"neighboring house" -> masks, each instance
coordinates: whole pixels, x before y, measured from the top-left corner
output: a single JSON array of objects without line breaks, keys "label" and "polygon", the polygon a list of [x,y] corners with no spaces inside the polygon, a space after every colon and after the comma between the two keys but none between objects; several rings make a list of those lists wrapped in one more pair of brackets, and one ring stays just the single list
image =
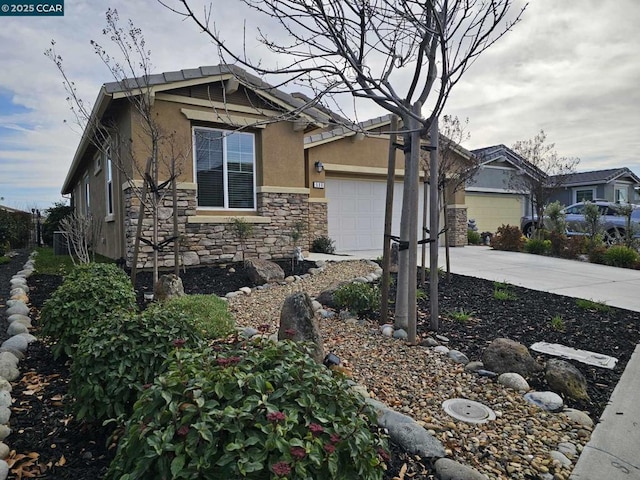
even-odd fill
[{"label": "neighboring house", "polygon": [[640,203],[640,178],[627,168],[617,168],[576,173],[572,175],[563,183],[563,187],[552,194],[551,201],[557,201],[566,206],[578,202],[599,199],[617,203]]},{"label": "neighboring house", "polygon": [[[300,245],[307,251],[315,237],[332,234],[339,237],[339,249],[382,249],[382,231],[378,219],[384,216],[384,187],[389,139],[380,130],[388,119],[366,121],[359,134],[335,126],[336,116],[298,96],[292,96],[272,87],[237,67],[221,65],[152,75],[143,81],[149,92],[152,116],[165,134],[159,146],[161,162],[160,182],[168,178],[166,160],[171,157],[177,160],[178,182],[178,217],[182,262],[186,265],[207,264],[241,259],[240,245],[232,227],[233,219],[239,218],[254,225],[253,235],[245,242],[245,257],[277,258],[291,257],[294,246],[290,234],[301,225],[306,231]],[[142,188],[145,164],[150,155],[149,138],[142,122],[121,82],[111,82],[102,86],[93,110],[91,125],[101,122],[110,126],[108,143],[96,149],[97,139],[92,128],[86,128],[62,188],[62,194],[71,194],[73,206],[77,212],[91,215],[100,227],[100,237],[95,247],[96,252],[111,258],[124,258],[131,266],[139,203],[136,193]],[[172,199],[170,193],[163,197],[158,220],[159,242],[169,239],[173,232]],[[141,245],[139,267],[150,267],[153,254],[152,246]],[[170,267],[174,264],[172,248],[169,243],[159,254],[160,266]],[[143,222],[142,237],[152,239],[152,220],[148,212]],[[402,155],[398,153],[397,179],[401,180],[403,172]],[[348,225],[357,238],[349,240],[342,232]],[[127,86],[137,85],[141,79],[127,80]],[[366,244],[365,237],[378,238]],[[466,236],[466,218],[462,230]]]},{"label": "neighboring house", "polygon": [[480,167],[477,174],[465,187],[465,197],[467,208],[467,215],[469,219],[474,219],[479,232],[495,232],[502,224],[520,226],[521,217],[530,213],[531,208],[529,195],[514,187],[515,182],[512,178],[517,175],[527,175],[533,178],[538,178],[546,176],[543,172],[509,148],[502,144],[471,151],[477,157]]},{"label": "neighboring house", "polygon": [[[327,205],[328,236],[334,240],[338,251],[361,250],[382,250],[385,212],[388,159],[390,114],[357,124],[353,129],[344,127],[305,136],[305,155],[308,165],[322,165],[323,171],[320,183],[311,185],[310,206],[319,203]],[[467,218],[463,190],[449,197],[448,216],[450,231],[450,245],[455,246],[466,245]],[[397,148],[393,208],[392,235],[399,235],[403,192],[404,154]],[[429,189],[421,172],[419,199],[420,197],[419,228],[422,229],[423,201],[424,195]],[[470,157],[471,153],[459,147],[457,154]]]}]

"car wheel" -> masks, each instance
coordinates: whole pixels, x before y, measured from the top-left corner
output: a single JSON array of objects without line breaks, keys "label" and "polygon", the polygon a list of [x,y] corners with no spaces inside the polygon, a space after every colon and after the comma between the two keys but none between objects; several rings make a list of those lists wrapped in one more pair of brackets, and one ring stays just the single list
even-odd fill
[{"label": "car wheel", "polygon": [[619,243],[619,240],[623,238],[625,234],[625,231],[621,229],[611,229],[606,232],[604,236],[604,241],[607,246],[611,246]]},{"label": "car wheel", "polygon": [[533,224],[527,224],[524,228],[523,235],[527,238],[531,238],[533,234],[534,229]]}]

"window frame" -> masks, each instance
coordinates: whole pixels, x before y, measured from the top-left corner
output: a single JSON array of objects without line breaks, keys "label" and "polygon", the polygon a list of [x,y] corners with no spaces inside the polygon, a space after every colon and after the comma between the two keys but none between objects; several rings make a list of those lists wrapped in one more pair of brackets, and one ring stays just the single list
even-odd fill
[{"label": "window frame", "polygon": [[113,175],[113,165],[111,151],[111,145],[106,145],[104,149],[105,182],[105,204],[107,218],[113,218],[114,212],[114,202]]},{"label": "window frame", "polygon": [[[256,135],[254,132],[238,131],[216,127],[198,126],[192,126],[193,173],[194,182],[196,185],[196,207],[199,209],[213,211],[248,211],[253,212],[257,211],[257,199],[256,172],[257,162]],[[223,156],[222,162],[223,202],[223,206],[207,206],[199,204],[198,187],[197,148],[196,143],[196,137],[197,131],[211,131],[222,132],[222,138],[223,144],[222,148]],[[252,207],[247,208],[235,207],[229,207],[229,193],[227,147],[227,139],[232,135],[247,135],[251,136],[252,142],[253,157],[252,166]]]},{"label": "window frame", "polygon": [[88,171],[83,178],[84,186],[83,190],[84,194],[84,213],[86,217],[91,214],[90,207],[91,209],[90,202],[90,180]]},{"label": "window frame", "polygon": [[[577,203],[587,201],[594,201],[596,198],[596,189],[593,187],[578,187],[573,189],[573,203]],[[578,192],[587,192],[587,191],[591,192],[591,199],[578,199]]]}]

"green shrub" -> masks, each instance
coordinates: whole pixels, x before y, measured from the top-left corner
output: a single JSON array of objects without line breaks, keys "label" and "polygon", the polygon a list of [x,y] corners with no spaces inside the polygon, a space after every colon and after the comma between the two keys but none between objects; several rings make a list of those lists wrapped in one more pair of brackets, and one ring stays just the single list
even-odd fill
[{"label": "green shrub", "polygon": [[115,312],[133,310],[136,306],[135,295],[128,277],[116,266],[112,264],[103,264],[91,263],[78,266],[71,271],[62,284],[45,303],[41,312],[42,334],[50,337],[56,342],[52,347],[53,358],[59,358],[63,353],[72,358],[81,334],[103,316]]},{"label": "green shrub", "polygon": [[557,331],[564,331],[565,329],[565,324],[563,319],[561,315],[556,315],[550,320],[550,324],[551,328]]},{"label": "green shrub", "polygon": [[611,310],[611,308],[603,302],[600,302],[587,299],[579,299],[579,298],[575,300],[577,307],[587,310],[591,310],[601,312],[607,312]]},{"label": "green shrub", "polygon": [[513,251],[522,251],[525,240],[520,230],[517,226],[501,225],[491,240],[491,247],[498,250]]},{"label": "green shrub", "polygon": [[479,245],[482,241],[480,233],[476,231],[470,230],[467,231],[467,236],[468,244],[473,245]]},{"label": "green shrub", "polygon": [[[588,245],[588,256],[589,262],[599,264],[606,264],[605,255],[607,251],[607,247],[601,243],[594,243],[594,239],[590,239]],[[595,238],[600,237],[597,234]]]},{"label": "green shrub", "polygon": [[[551,231],[549,240],[550,244],[550,251],[551,255],[555,256],[560,257],[566,256],[567,252],[568,244],[568,237],[563,233],[558,233],[554,231]],[[576,254],[573,258],[575,258]]]},{"label": "green shrub", "polygon": [[228,310],[228,304],[220,298],[215,295],[187,295],[173,298],[161,304],[157,303],[148,308],[152,310],[163,310],[177,314],[181,313],[185,314],[198,331],[207,339],[217,339],[226,336],[234,331],[234,320]]},{"label": "green shrub", "polygon": [[335,251],[334,241],[330,237],[326,236],[321,236],[313,240],[311,251],[318,253],[333,254]]},{"label": "green shrub", "polygon": [[82,334],[72,362],[69,392],[74,399],[73,409],[77,419],[85,419],[89,421],[122,420],[132,413],[133,406],[145,384],[150,384],[165,367],[164,362],[177,344],[195,347],[204,344],[204,339],[193,327],[187,317],[180,314],[155,309],[147,310],[141,314],[123,313],[105,316],[98,320]]},{"label": "green shrub", "polygon": [[638,252],[632,248],[622,245],[614,245],[607,249],[604,255],[604,262],[608,265],[626,268],[632,268],[638,259]]},{"label": "green shrub", "polygon": [[545,215],[547,218],[547,222],[550,228],[551,232],[558,234],[564,234],[566,230],[566,215],[563,210],[564,206],[558,201],[556,201],[546,206],[545,211]]},{"label": "green shrub", "polygon": [[379,310],[381,303],[381,293],[379,287],[365,283],[353,282],[339,287],[334,293],[334,297],[335,301],[340,308],[345,308],[357,315],[371,313]]},{"label": "green shrub", "polygon": [[528,253],[542,255],[549,253],[552,244],[550,240],[545,240],[537,238],[528,239],[524,245],[524,251]]},{"label": "green shrub", "polygon": [[580,235],[578,236],[572,236],[567,239],[566,249],[564,251],[563,255],[565,258],[574,259],[581,255],[588,253],[588,247],[589,241],[587,237]]},{"label": "green shrub", "polygon": [[8,257],[4,256],[0,256],[0,265],[6,264],[10,262],[12,260]]},{"label": "green shrub", "polygon": [[136,404],[105,480],[226,478],[267,479],[271,478],[308,479],[383,479],[382,457],[386,456],[385,441],[373,426],[375,414],[349,386],[346,380],[334,377],[331,371],[313,361],[300,345],[290,342],[257,341],[244,345],[226,345],[203,350],[178,350],[173,354],[167,373],[157,378],[152,386],[145,391]]},{"label": "green shrub", "polygon": [[64,202],[55,202],[53,206],[47,209],[47,217],[43,223],[42,228],[42,236],[43,242],[47,245],[53,245],[53,235],[55,231],[60,231],[60,221],[68,217],[73,214],[74,208],[65,204]]}]

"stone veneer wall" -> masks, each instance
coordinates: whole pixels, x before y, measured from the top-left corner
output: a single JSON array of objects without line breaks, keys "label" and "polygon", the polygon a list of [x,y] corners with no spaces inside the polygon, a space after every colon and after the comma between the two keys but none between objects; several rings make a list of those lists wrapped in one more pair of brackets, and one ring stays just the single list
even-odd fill
[{"label": "stone veneer wall", "polygon": [[449,246],[463,246],[467,245],[467,207],[453,205],[451,206],[447,206],[447,221],[449,228]]},{"label": "stone veneer wall", "polygon": [[[314,234],[320,227],[309,228],[309,220],[310,206],[307,194],[277,193],[257,193],[257,212],[259,217],[269,218],[269,223],[253,223],[253,233],[244,244],[244,257],[275,258],[290,258],[295,250],[290,234],[299,222],[305,229],[302,239],[298,242],[305,252],[309,250],[310,233]],[[230,223],[188,223],[188,218],[196,218],[196,205],[195,190],[187,189],[178,189],[178,223],[181,245],[181,263],[185,265],[211,264],[228,261],[240,261],[243,257],[242,249]],[[124,193],[127,215],[125,222],[127,253],[127,265],[131,266],[133,258],[133,247],[136,230],[139,201],[132,193],[132,189],[127,189]],[[159,211],[159,242],[173,236],[172,199],[170,195],[165,197]],[[153,248],[141,243],[138,264],[138,268],[152,268]],[[159,252],[159,267],[170,267],[174,266],[173,245],[172,243]],[[152,239],[152,219],[148,210],[143,223],[143,238]],[[313,211],[324,209],[324,231],[326,231],[326,204],[320,204],[320,209],[315,208],[317,204],[312,204]],[[225,222],[228,217],[222,216],[220,221]],[[314,220],[315,224],[321,220]]]},{"label": "stone veneer wall", "polygon": [[309,202],[309,239],[311,243],[320,236],[328,236],[328,207],[326,202]]}]

